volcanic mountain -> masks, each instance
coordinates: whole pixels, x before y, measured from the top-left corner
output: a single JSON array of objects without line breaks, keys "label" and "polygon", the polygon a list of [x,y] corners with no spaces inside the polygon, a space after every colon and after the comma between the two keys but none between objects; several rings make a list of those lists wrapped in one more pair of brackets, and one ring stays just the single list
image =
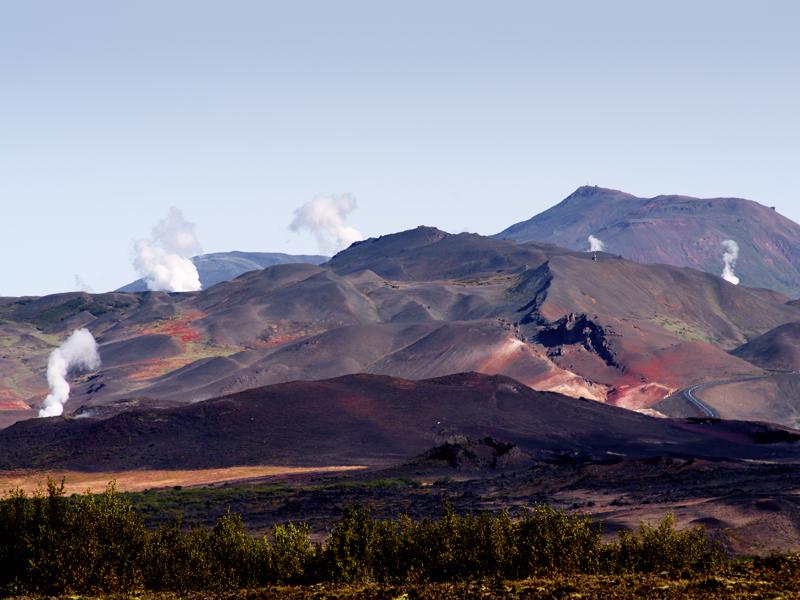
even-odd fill
[{"label": "volcanic mountain", "polygon": [[[245,252],[234,251],[199,255],[191,259],[198,271],[202,288],[206,289],[218,283],[231,280],[246,272],[262,269],[272,265],[297,263],[320,264],[326,261],[328,257],[316,255],[292,255],[280,253]],[[118,289],[119,292],[141,292],[149,290],[144,279],[139,279]]]},{"label": "volcanic mountain", "polygon": [[554,207],[528,220],[515,224],[500,233],[496,237],[517,240],[547,242],[575,250],[586,250],[589,246],[587,239],[590,234],[603,241],[608,252],[642,263],[660,263],[692,268],[715,274],[722,273],[723,240],[732,239],[738,243],[740,250],[736,271],[743,285],[773,289],[793,297],[800,297],[800,226],[772,209],[752,201],[738,198],[716,198],[702,199],[685,196],[665,195],[652,198],[641,198],[619,191],[592,186],[580,188]]},{"label": "volcanic mountain", "polygon": [[[104,364],[99,372],[75,379],[67,413],[109,415],[157,400],[160,406],[186,404],[272,384],[367,373],[422,380],[467,371],[508,375],[532,387],[644,410],[680,388],[726,378],[763,376],[764,369],[728,352],[781,325],[800,320],[800,310],[776,292],[732,285],[715,276],[690,269],[631,262],[606,253],[594,255],[532,242],[524,243],[469,234],[452,235],[427,226],[356,243],[323,265],[287,264],[250,272],[200,292],[173,294],[159,292],[98,294],[75,293],[0,300],[0,329],[9,339],[0,356],[5,366],[0,391],[18,411],[35,406],[46,393],[44,371],[48,351],[75,327],[88,327],[98,339]],[[7,411],[5,424],[19,418],[19,412]]]},{"label": "volcanic mountain", "polygon": [[245,465],[322,466],[334,464],[374,465],[399,463],[447,441],[490,437],[515,446],[528,455],[545,461],[578,455],[601,461],[652,456],[697,456],[735,458],[785,458],[796,454],[795,444],[800,432],[746,423],[696,423],[658,419],[595,402],[535,391],[509,378],[468,373],[418,382],[376,375],[353,375],[325,381],[285,383],[251,390],[182,407],[166,409],[139,408],[106,418],[59,418],[27,420],[0,431],[0,469],[39,468],[70,468],[82,470],[114,470],[136,468],[182,469]]}]

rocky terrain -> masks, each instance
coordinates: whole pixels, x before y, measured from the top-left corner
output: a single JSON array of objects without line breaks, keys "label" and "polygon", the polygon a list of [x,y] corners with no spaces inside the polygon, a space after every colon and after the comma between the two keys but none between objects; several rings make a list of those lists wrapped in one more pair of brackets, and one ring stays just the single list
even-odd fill
[{"label": "rocky terrain", "polygon": [[[66,412],[127,410],[144,400],[171,406],[281,382],[329,378],[351,373],[370,373],[417,379],[468,371],[507,375],[533,387],[637,409],[649,409],[674,392],[691,385],[766,375],[764,368],[729,352],[777,327],[799,320],[800,310],[776,292],[733,285],[700,271],[663,265],[645,265],[603,253],[594,255],[531,242],[521,243],[423,227],[358,243],[323,265],[292,264],[269,267],[195,293],[170,294],[161,292],[92,294],[77,292],[37,298],[0,298],[0,328],[8,342],[3,350],[2,422],[6,424],[32,413],[46,392],[44,367],[49,351],[75,327],[88,327],[100,343],[101,370],[76,378]],[[686,403],[675,414],[692,410]]]}]

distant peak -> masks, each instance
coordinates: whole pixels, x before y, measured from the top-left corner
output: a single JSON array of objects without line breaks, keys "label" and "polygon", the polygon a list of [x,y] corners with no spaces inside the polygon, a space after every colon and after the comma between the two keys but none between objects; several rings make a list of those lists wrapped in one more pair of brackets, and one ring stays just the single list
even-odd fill
[{"label": "distant peak", "polygon": [[404,233],[414,232],[440,238],[446,237],[452,234],[450,234],[433,226],[418,225],[414,230],[409,230]]},{"label": "distant peak", "polygon": [[623,197],[628,198],[636,198],[632,195],[623,191],[610,188],[601,187],[596,185],[585,185],[578,188],[565,199],[568,200],[575,198],[601,196],[613,196],[619,198]]},{"label": "distant peak", "polygon": [[397,253],[434,244],[452,235],[434,227],[424,226],[419,226],[415,228],[403,231],[370,238],[354,243],[348,248],[335,255],[327,264],[333,268],[347,264],[351,261],[361,261],[366,257],[370,256],[374,259],[384,258]]},{"label": "distant peak", "polygon": [[420,225],[413,229],[383,235],[376,238],[370,238],[353,244],[353,247],[370,243],[381,243],[403,242],[412,243],[416,245],[431,243],[438,241],[452,235],[435,227]]}]

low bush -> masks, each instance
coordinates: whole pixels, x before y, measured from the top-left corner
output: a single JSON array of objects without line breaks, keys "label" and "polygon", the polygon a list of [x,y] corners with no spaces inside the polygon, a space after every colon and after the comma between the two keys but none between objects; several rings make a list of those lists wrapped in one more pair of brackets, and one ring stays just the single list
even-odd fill
[{"label": "low bush", "polygon": [[638,534],[625,531],[620,533],[618,542],[609,547],[607,557],[608,567],[616,571],[629,572],[687,572],[708,571],[718,566],[722,559],[722,555],[716,545],[710,543],[702,526],[678,532],[674,529],[674,517],[670,514],[665,517],[658,526],[654,527],[642,523]]},{"label": "low bush", "polygon": [[367,509],[351,508],[334,524],[325,543],[312,544],[307,525],[279,525],[261,539],[248,535],[239,516],[227,513],[211,529],[185,527],[179,520],[149,533],[129,503],[118,495],[112,484],[104,494],[65,497],[63,486],[50,483],[46,493],[29,496],[16,491],[0,501],[0,594],[47,594],[128,592],[140,589],[163,591],[224,590],[275,584],[320,583],[389,583],[450,582],[482,579],[509,580],[545,575],[668,572],[708,572],[721,564],[721,554],[700,528],[677,532],[671,515],[655,527],[643,526],[637,533],[623,532],[615,543],[603,544],[600,529],[586,517],[567,514],[542,505],[513,516],[506,512],[459,515],[447,503],[440,518],[414,521],[405,516],[395,520],[375,520]]},{"label": "low bush", "polygon": [[30,498],[18,491],[0,501],[0,588],[5,593],[30,592],[52,594],[74,592],[115,591],[134,589],[142,585],[141,559],[147,536],[144,526],[130,504],[120,498],[112,484],[101,496],[88,494],[72,499],[65,498],[63,486],[50,481],[46,494],[37,494]]}]

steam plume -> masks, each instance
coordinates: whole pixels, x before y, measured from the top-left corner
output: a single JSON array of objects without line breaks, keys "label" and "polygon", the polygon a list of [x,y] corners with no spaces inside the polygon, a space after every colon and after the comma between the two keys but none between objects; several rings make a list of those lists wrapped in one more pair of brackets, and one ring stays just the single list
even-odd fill
[{"label": "steam plume", "polygon": [[63,344],[51,352],[48,362],[47,375],[50,392],[44,401],[38,413],[38,417],[47,417],[58,416],[63,413],[63,407],[69,397],[70,387],[66,379],[68,372],[73,369],[80,368],[94,370],[100,367],[100,359],[95,339],[87,329],[76,329]]},{"label": "steam plume", "polygon": [[722,242],[725,252],[723,255],[723,266],[722,278],[734,285],[738,285],[740,283],[740,279],[735,274],[735,268],[739,253],[739,247],[736,241],[730,239]]},{"label": "steam plume", "polygon": [[320,251],[324,253],[334,253],[347,247],[354,242],[362,240],[363,236],[358,230],[345,224],[346,217],[357,208],[355,197],[348,195],[340,196],[317,196],[297,209],[294,214],[294,218],[290,225],[290,229],[296,232],[304,229],[310,231],[316,238]]},{"label": "steam plume", "polygon": [[168,216],[163,219],[153,228],[151,238],[136,241],[134,245],[135,251],[134,266],[139,274],[143,276],[149,290],[179,292],[196,291],[202,288],[197,269],[190,257],[200,252],[201,248],[195,233],[195,225],[185,220],[180,209],[171,206]]},{"label": "steam plume", "polygon": [[604,242],[598,238],[591,234],[588,236],[588,240],[590,247],[589,252],[601,252],[604,250],[605,246]]},{"label": "steam plume", "polygon": [[74,274],[74,279],[76,290],[88,293],[92,293],[93,291],[90,285],[78,274]]}]

